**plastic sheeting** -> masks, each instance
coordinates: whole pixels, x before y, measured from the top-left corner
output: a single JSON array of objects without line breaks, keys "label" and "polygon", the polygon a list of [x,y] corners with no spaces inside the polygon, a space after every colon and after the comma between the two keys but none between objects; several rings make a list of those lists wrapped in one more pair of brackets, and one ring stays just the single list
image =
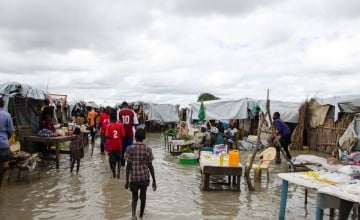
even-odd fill
[{"label": "plastic sheeting", "polygon": [[[205,110],[206,120],[219,120],[242,119],[246,119],[249,117],[248,112],[248,103],[246,99],[241,99],[239,100],[235,100],[231,101],[231,100],[225,101],[219,100],[202,102],[204,103]],[[191,103],[190,105],[192,112],[192,117],[193,121],[198,119],[198,115],[201,103]]]},{"label": "plastic sheeting", "polygon": [[36,99],[45,99],[46,95],[46,93],[42,90],[37,89],[26,84],[22,84],[15,82],[7,82],[7,83],[0,85],[0,93],[6,95],[10,96],[17,95],[22,95],[20,96]]},{"label": "plastic sheeting", "polygon": [[349,152],[356,151],[360,151],[360,118],[355,117],[339,140],[339,144],[341,149]]},{"label": "plastic sheeting", "polygon": [[[301,105],[301,103],[295,102],[289,102],[277,101],[273,100],[275,101],[270,101],[270,106],[271,116],[274,112],[278,112],[280,113],[280,117],[282,121],[292,123],[298,123],[299,117],[299,109]],[[254,102],[257,104],[263,112],[266,112],[266,100],[259,100]]]},{"label": "plastic sheeting", "polygon": [[0,85],[0,93],[3,97],[5,101],[5,103],[4,110],[7,111],[8,109],[8,102],[10,97],[12,96],[19,95],[23,97],[26,97],[34,99],[41,100],[45,99],[46,95],[46,93],[42,90],[37,89],[26,84],[22,84],[15,82],[7,82],[5,83]]},{"label": "plastic sheeting", "polygon": [[336,96],[328,98],[314,98],[319,104],[324,105],[331,105],[335,107],[335,112],[334,119],[335,123],[338,119],[338,113],[342,111],[344,112],[351,113],[359,113],[360,111],[360,95],[349,95],[347,96]]},{"label": "plastic sheeting", "polygon": [[[266,112],[266,100],[241,99],[239,100],[231,100],[225,101],[221,100],[209,101],[203,102],[206,110],[206,119],[211,120],[219,120],[242,119],[246,119],[250,118],[250,113],[254,112],[254,109],[259,108],[260,111]],[[270,106],[271,114],[274,112],[279,112],[283,121],[293,123],[298,123],[299,110],[301,103],[289,102],[274,101],[270,101]],[[197,117],[200,107],[200,103],[191,103],[190,105],[192,112],[192,119],[199,119]]]},{"label": "plastic sheeting", "polygon": [[147,120],[152,121],[158,121],[162,123],[164,123],[179,122],[179,118],[178,111],[177,107],[175,105],[167,104],[143,103],[144,112],[147,116]]}]

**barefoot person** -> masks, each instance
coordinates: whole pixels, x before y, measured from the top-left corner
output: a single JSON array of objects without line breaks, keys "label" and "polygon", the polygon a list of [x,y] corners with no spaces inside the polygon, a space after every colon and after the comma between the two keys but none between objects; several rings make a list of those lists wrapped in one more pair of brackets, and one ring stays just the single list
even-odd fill
[{"label": "barefoot person", "polygon": [[122,108],[117,111],[117,119],[122,122],[125,131],[125,135],[123,138],[122,155],[123,157],[122,162],[122,166],[125,166],[125,162],[124,155],[126,150],[128,146],[132,145],[134,136],[134,134],[133,130],[135,125],[139,124],[137,116],[135,112],[131,109],[129,107],[128,103],[125,101],[121,104]]},{"label": "barefoot person", "polygon": [[[145,130],[141,128],[138,128],[135,133],[135,137],[136,143],[128,147],[125,153],[125,159],[127,160],[126,171],[126,178],[125,189],[129,189],[129,185],[132,193],[132,219],[136,219],[136,209],[139,195],[137,194],[140,189],[140,198],[141,202],[140,209],[140,218],[144,217],[143,216],[146,202],[146,194],[147,188],[150,183],[150,178],[149,171],[153,180],[152,185],[153,192],[156,190],[156,184],[154,168],[153,169],[152,161],[154,157],[152,153],[152,149],[143,143],[143,141],[145,138]],[[129,181],[129,176],[130,178],[130,184]]]},{"label": "barefoot person", "polygon": [[276,136],[280,137],[279,141],[281,146],[280,146],[275,149],[277,150],[276,157],[276,164],[280,164],[281,163],[280,154],[280,147],[282,147],[284,150],[288,159],[290,159],[292,158],[290,153],[288,147],[291,142],[291,132],[289,128],[280,118],[280,113],[278,112],[274,112],[273,117],[274,122],[274,126],[276,130]]},{"label": "barefoot person", "polygon": [[108,152],[109,158],[109,162],[112,173],[114,178],[120,179],[120,173],[122,154],[122,144],[123,146],[122,140],[125,133],[123,126],[121,122],[117,122],[117,119],[116,112],[112,111],[110,114],[110,124],[106,127],[105,131],[106,141],[106,149],[109,153]]},{"label": "barefoot person", "polygon": [[78,136],[79,137],[74,140],[72,140],[70,144],[70,149],[71,165],[70,172],[72,172],[76,161],[77,166],[76,169],[76,173],[80,172],[79,171],[80,165],[80,161],[84,156],[84,147],[83,142],[81,136],[81,131],[79,127],[76,127],[73,134]]}]

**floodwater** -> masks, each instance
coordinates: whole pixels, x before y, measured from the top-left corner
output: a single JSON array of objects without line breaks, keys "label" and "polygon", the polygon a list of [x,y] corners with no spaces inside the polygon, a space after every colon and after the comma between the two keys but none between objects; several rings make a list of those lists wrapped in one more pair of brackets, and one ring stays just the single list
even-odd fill
[{"label": "floodwater", "polygon": [[[61,155],[60,169],[55,170],[55,163],[51,162],[47,167],[41,167],[40,180],[34,175],[30,184],[27,174],[21,175],[19,179],[11,175],[10,184],[6,183],[7,175],[5,176],[0,193],[0,220],[15,219],[131,219],[131,192],[124,189],[125,171],[122,166],[120,179],[114,179],[111,174],[107,156],[99,154],[98,141],[92,158],[87,150],[81,165],[79,174],[70,173],[69,155]],[[284,161],[281,165],[271,164],[270,173],[270,182],[266,182],[266,174],[263,174],[261,183],[255,185],[256,191],[249,191],[243,177],[241,181],[241,192],[227,191],[202,191],[200,187],[201,183],[201,177],[199,165],[187,165],[179,164],[176,157],[170,155],[164,145],[164,140],[162,134],[148,132],[145,143],[152,147],[155,159],[153,163],[155,168],[155,173],[157,181],[157,191],[152,191],[150,186],[148,190],[146,207],[143,219],[239,219],[278,219],[280,203],[281,181],[275,174],[290,171]],[[286,219],[315,219],[315,193],[310,190],[308,196],[308,204],[304,206],[304,188],[289,183]],[[249,152],[241,151],[242,162],[246,156]],[[137,211],[139,213],[139,203]]]}]

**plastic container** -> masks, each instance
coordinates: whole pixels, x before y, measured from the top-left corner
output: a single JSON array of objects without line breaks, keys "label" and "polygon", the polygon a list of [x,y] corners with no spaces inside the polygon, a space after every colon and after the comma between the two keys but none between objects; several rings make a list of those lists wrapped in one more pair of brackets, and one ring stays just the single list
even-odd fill
[{"label": "plastic container", "polygon": [[224,153],[223,152],[221,153],[220,154],[219,158],[220,166],[222,166],[224,162]]},{"label": "plastic container", "polygon": [[197,159],[198,158],[191,158],[183,157],[181,154],[179,157],[178,155],[179,163],[182,164],[196,164],[198,162]]},{"label": "plastic container", "polygon": [[240,151],[236,150],[229,150],[229,162],[228,160],[229,166],[238,166],[240,161],[239,162],[240,155]]}]

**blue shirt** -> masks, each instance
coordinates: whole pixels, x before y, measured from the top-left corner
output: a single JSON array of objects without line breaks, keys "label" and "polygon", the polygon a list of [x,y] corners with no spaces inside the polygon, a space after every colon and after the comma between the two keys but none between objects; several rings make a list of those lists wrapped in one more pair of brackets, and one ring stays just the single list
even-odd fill
[{"label": "blue shirt", "polygon": [[9,148],[8,135],[14,132],[14,129],[11,117],[9,113],[0,108],[0,149],[5,149]]},{"label": "blue shirt", "polygon": [[274,124],[276,128],[277,129],[279,134],[283,137],[289,134],[290,134],[290,130],[288,126],[281,120],[280,119],[276,119],[275,121],[274,119]]}]

